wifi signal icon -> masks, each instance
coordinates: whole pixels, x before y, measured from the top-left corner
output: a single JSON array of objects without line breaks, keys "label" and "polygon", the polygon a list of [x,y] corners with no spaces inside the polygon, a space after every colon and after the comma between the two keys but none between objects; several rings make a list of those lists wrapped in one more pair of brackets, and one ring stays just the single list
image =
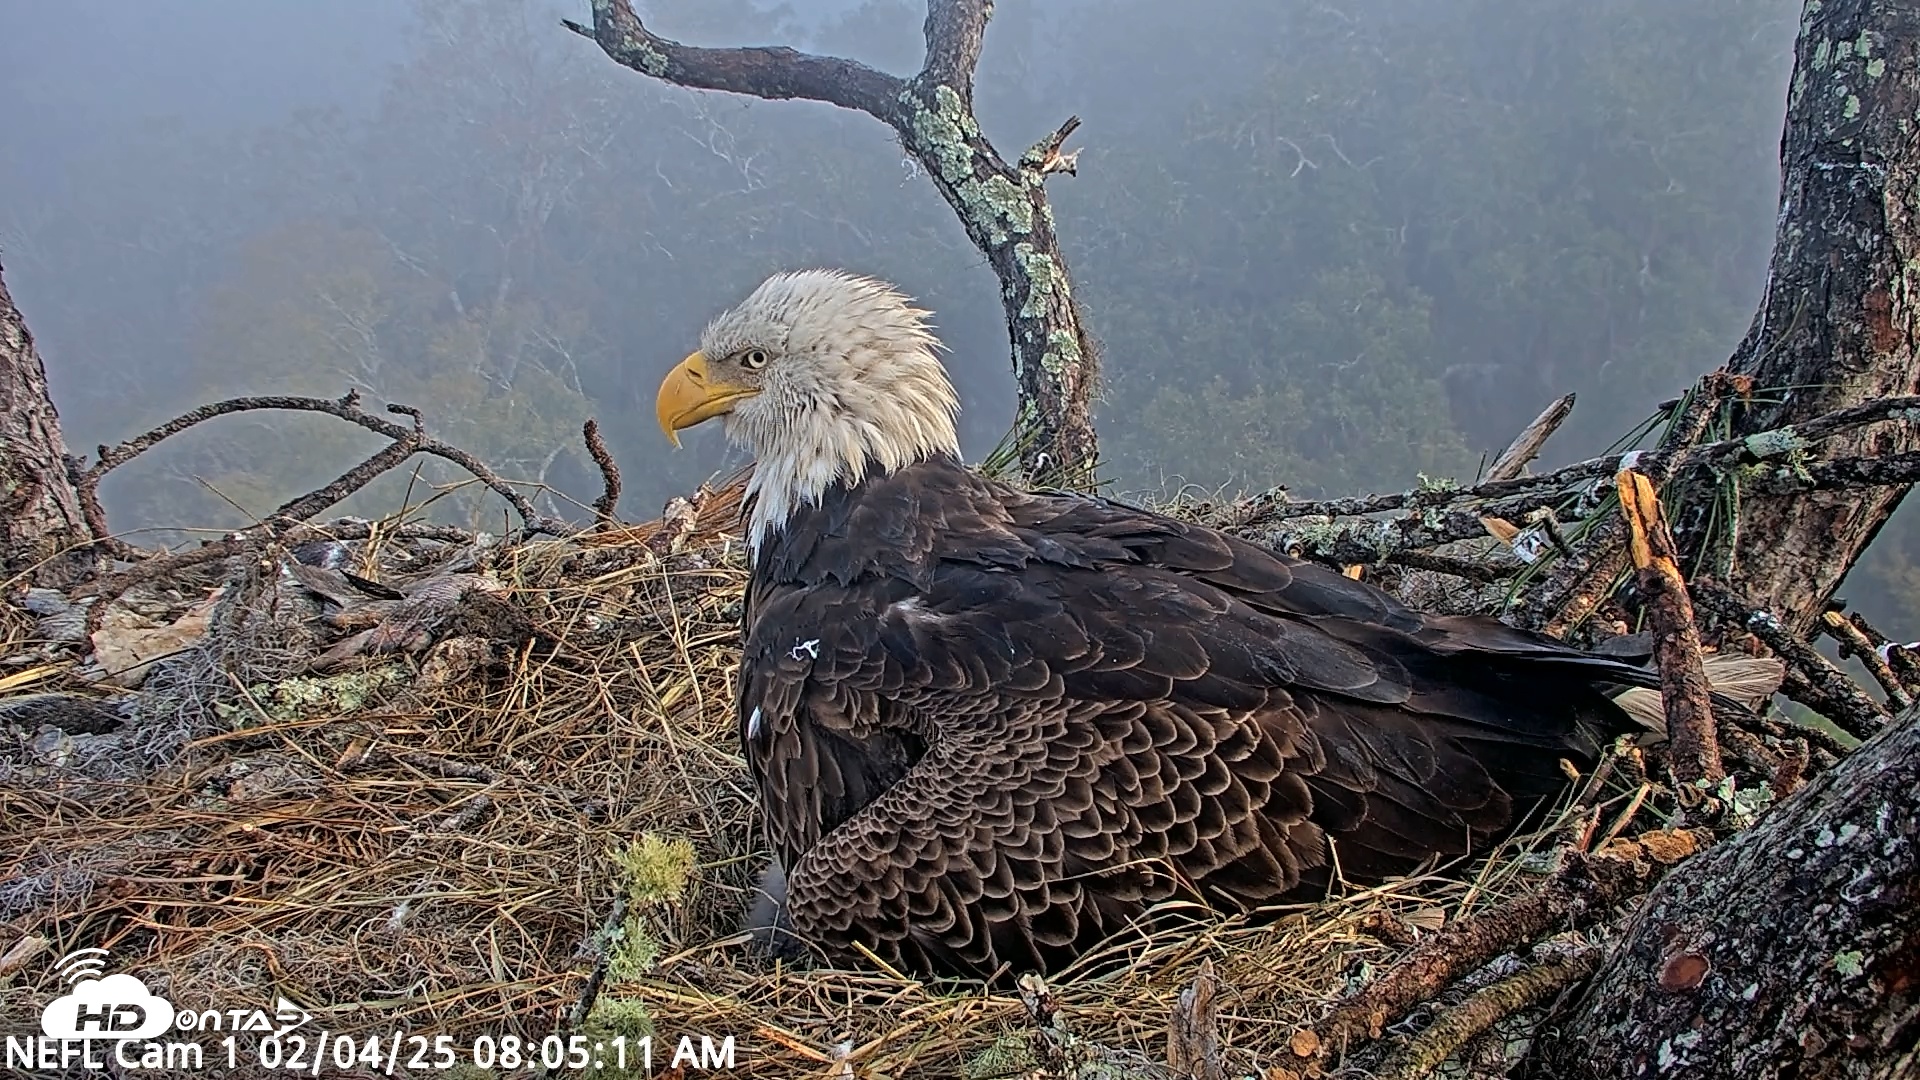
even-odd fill
[{"label": "wifi signal icon", "polygon": [[87,948],[73,951],[60,959],[56,966],[56,972],[63,981],[72,986],[82,981],[99,979],[105,971],[108,950],[103,948]]}]

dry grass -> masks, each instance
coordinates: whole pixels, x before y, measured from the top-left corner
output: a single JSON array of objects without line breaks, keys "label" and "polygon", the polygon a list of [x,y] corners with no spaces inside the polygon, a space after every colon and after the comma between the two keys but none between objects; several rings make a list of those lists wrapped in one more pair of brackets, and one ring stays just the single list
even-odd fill
[{"label": "dry grass", "polygon": [[[540,1036],[561,1025],[580,997],[616,896],[633,887],[615,854],[641,835],[692,842],[694,871],[676,899],[640,898],[592,1022],[600,1031],[633,1030],[642,1010],[660,1036],[735,1036],[741,1077],[1002,1075],[1028,1021],[1019,998],[970,984],[924,983],[874,971],[775,969],[749,954],[733,932],[764,857],[730,703],[744,562],[724,535],[736,507],[715,498],[680,551],[662,556],[659,526],[515,550],[496,568],[538,633],[487,677],[393,695],[371,709],[266,722],[261,712],[195,742],[179,766],[103,798],[98,780],[0,788],[0,953],[25,935],[48,937],[46,958],[94,945],[183,1009],[268,1006],[280,994],[304,1004],[329,1031]],[[1089,961],[1086,974],[1053,979],[1064,1025],[1081,1039],[1163,1060],[1168,1008],[1203,960],[1211,958],[1225,986],[1220,1015],[1231,1068],[1250,1075],[1286,1062],[1289,1035],[1400,950],[1364,927],[1382,920],[1430,924],[1488,904],[1532,877],[1512,855],[1483,864],[1475,881],[1429,878],[1364,892],[1255,924],[1213,921]],[[45,962],[0,979],[0,1027],[28,1031],[59,984]]]}]

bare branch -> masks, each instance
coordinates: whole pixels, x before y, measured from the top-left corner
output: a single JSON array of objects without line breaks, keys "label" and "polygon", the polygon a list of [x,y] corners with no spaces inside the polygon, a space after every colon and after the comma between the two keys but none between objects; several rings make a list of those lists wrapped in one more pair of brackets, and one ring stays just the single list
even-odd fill
[{"label": "bare branch", "polygon": [[242,397],[203,405],[115,447],[99,447],[99,461],[78,476],[77,483],[85,506],[97,508],[97,488],[103,476],[169,437],[216,417],[247,411],[278,410],[318,412],[334,416],[400,442],[412,443],[415,452],[436,456],[460,466],[509,503],[522,520],[524,535],[548,534],[562,537],[578,531],[570,524],[538,514],[530,501],[471,453],[423,434],[419,410],[407,405],[388,405],[389,412],[414,418],[414,425],[401,425],[362,410],[357,390],[337,399],[279,396]]},{"label": "bare branch", "polygon": [[590,418],[583,424],[583,436],[588,452],[600,470],[603,480],[603,493],[592,505],[598,523],[609,524],[615,521],[615,511],[622,489],[622,479],[616,462],[606,445],[596,419]]},{"label": "bare branch", "polygon": [[[1585,481],[1613,477],[1626,462],[1645,475],[1662,479],[1688,468],[1728,469],[1741,465],[1773,461],[1788,462],[1822,439],[1874,423],[1920,415],[1920,395],[1876,400],[1833,412],[1801,424],[1694,447],[1673,446],[1646,453],[1636,451],[1593,458],[1545,474],[1494,480],[1467,488],[1428,488],[1376,496],[1288,503],[1280,489],[1250,498],[1240,509],[1248,525],[1315,516],[1348,517],[1396,510],[1447,507],[1476,500],[1499,499],[1556,489],[1570,489]],[[1834,472],[1826,482],[1839,486],[1843,472]],[[1708,412],[1699,418],[1702,428],[1710,417]]]},{"label": "bare branch", "polygon": [[1464,1002],[1442,1013],[1436,1021],[1418,1034],[1398,1043],[1389,1059],[1374,1074],[1377,1080],[1424,1080],[1471,1040],[1508,1017],[1543,1002],[1570,985],[1590,975],[1598,965],[1599,951],[1589,947],[1526,969],[1473,993]]},{"label": "bare branch", "polygon": [[1883,656],[1860,627],[1838,612],[1828,611],[1822,614],[1821,628],[1838,643],[1841,657],[1857,658],[1880,685],[1887,696],[1887,704],[1890,711],[1901,712],[1913,705],[1912,697],[1892,668],[1887,657]]},{"label": "bare branch", "polygon": [[1538,455],[1544,443],[1569,416],[1576,401],[1576,394],[1569,393],[1552,403],[1522,430],[1488,469],[1485,480],[1502,480],[1519,476],[1526,465]]},{"label": "bare branch", "polygon": [[1506,951],[1535,940],[1549,928],[1571,922],[1576,926],[1601,919],[1618,904],[1649,889],[1671,863],[1692,853],[1704,833],[1678,832],[1662,834],[1657,847],[1642,839],[1618,842],[1590,855],[1568,850],[1562,868],[1537,891],[1445,926],[1393,965],[1390,969],[1342,1003],[1317,1027],[1296,1032],[1292,1043],[1295,1056],[1310,1059],[1341,1053],[1354,1040],[1379,1037],[1384,1027],[1399,1020],[1414,1006],[1433,997],[1453,981]]},{"label": "bare branch", "polygon": [[1759,608],[1718,581],[1695,581],[1692,594],[1716,616],[1752,634],[1771,649],[1789,668],[1782,692],[1821,715],[1854,736],[1865,740],[1883,730],[1890,718],[1888,713],[1868,696],[1852,680],[1808,644],[1793,635],[1774,612]]},{"label": "bare branch", "polygon": [[776,47],[714,49],[685,46],[648,31],[627,0],[592,0],[592,28],[568,21],[568,29],[593,39],[611,59],[638,72],[686,87],[719,90],[770,99],[809,98],[868,113],[892,127],[904,149],[939,190],[999,279],[1020,403],[1011,437],[1027,477],[1035,483],[1085,487],[1093,482],[1098,452],[1090,405],[1098,363],[1097,343],[1085,329],[1043,183],[1048,173],[1075,170],[1074,156],[1058,147],[1078,123],[1071,119],[1017,165],[1007,162],[982,133],[972,110],[972,84],[992,0],[929,0],[925,28],[928,46],[924,69],[908,81],[845,59],[816,56]]},{"label": "bare branch", "polygon": [[269,515],[267,520],[294,522],[303,521],[341,502],[379,476],[403,463],[420,449],[417,440],[411,437],[392,444],[348,471],[334,481],[315,491],[288,501]]},{"label": "bare branch", "polygon": [[892,125],[905,81],[852,60],[807,54],[782,46],[723,48],[692,47],[658,36],[645,28],[628,0],[592,0],[593,22],[591,29],[569,20],[563,23],[569,29],[596,42],[611,60],[635,71],[685,87],[729,92],[773,100],[799,99],[820,101],[870,114]]}]

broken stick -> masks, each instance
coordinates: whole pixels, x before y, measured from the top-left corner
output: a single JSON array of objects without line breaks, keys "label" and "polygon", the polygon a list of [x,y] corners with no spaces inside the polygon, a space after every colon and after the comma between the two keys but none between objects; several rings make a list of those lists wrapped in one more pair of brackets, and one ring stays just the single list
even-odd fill
[{"label": "broken stick", "polygon": [[1653,637],[1670,743],[1669,760],[1677,781],[1688,784],[1703,781],[1716,783],[1725,777],[1712,713],[1710,691],[1701,652],[1701,642],[1687,586],[1676,561],[1675,546],[1653,483],[1643,474],[1633,469],[1622,469],[1616,479],[1638,589],[1644,601]]}]

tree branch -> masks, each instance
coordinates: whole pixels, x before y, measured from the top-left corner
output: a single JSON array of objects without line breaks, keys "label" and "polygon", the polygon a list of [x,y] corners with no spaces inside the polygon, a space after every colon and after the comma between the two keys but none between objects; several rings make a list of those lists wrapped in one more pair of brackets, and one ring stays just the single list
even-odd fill
[{"label": "tree branch", "polygon": [[1717,617],[1754,635],[1790,667],[1782,691],[1856,737],[1869,738],[1884,728],[1890,715],[1861,690],[1858,685],[1817,651],[1786,629],[1778,615],[1756,606],[1718,581],[1695,581],[1692,594]]},{"label": "tree branch", "polygon": [[1485,480],[1508,479],[1519,476],[1526,465],[1538,455],[1545,442],[1570,415],[1576,401],[1576,394],[1569,393],[1553,402],[1521,431],[1488,469]]},{"label": "tree branch", "polygon": [[1591,855],[1568,851],[1562,868],[1536,892],[1447,925],[1398,961],[1380,977],[1348,998],[1319,1026],[1296,1033],[1292,1045],[1296,1057],[1315,1058],[1342,1053],[1353,1040],[1379,1037],[1384,1028],[1461,977],[1503,953],[1535,940],[1549,928],[1568,920],[1578,925],[1600,919],[1616,905],[1649,889],[1670,864],[1694,852],[1700,836],[1683,831],[1665,834],[1657,847],[1637,841],[1619,841]]},{"label": "tree branch", "polygon": [[97,489],[103,476],[166,439],[213,418],[245,411],[274,410],[305,411],[329,414],[415,448],[411,451],[436,456],[460,466],[509,503],[522,520],[524,537],[544,533],[557,536],[571,535],[578,530],[568,523],[539,515],[530,501],[471,453],[424,434],[418,409],[390,403],[388,412],[413,417],[413,426],[399,424],[361,410],[358,391],[351,391],[338,400],[288,396],[241,397],[200,406],[115,447],[100,446],[96,463],[79,475],[76,483],[85,506],[98,510]]},{"label": "tree branch", "polygon": [[592,0],[593,24],[591,29],[571,20],[562,20],[567,29],[595,41],[610,59],[630,69],[684,87],[736,93],[771,100],[813,100],[867,113],[892,125],[899,112],[898,98],[905,86],[904,80],[848,59],[811,55],[783,46],[718,48],[688,46],[659,36],[646,29],[628,0]]},{"label": "tree branch", "polygon": [[1882,655],[1860,627],[1839,612],[1829,611],[1823,614],[1821,624],[1823,630],[1838,643],[1840,655],[1858,660],[1881,686],[1887,697],[1888,708],[1896,713],[1912,707],[1913,699],[1899,677],[1893,670],[1887,657]]},{"label": "tree branch", "polygon": [[1471,1040],[1506,1018],[1545,1001],[1562,990],[1592,974],[1599,962],[1598,950],[1585,948],[1528,968],[1477,991],[1460,1004],[1448,1010],[1426,1029],[1398,1044],[1388,1060],[1373,1074],[1376,1080],[1424,1080]]},{"label": "tree branch", "polygon": [[992,14],[992,0],[929,0],[924,29],[926,44],[926,59],[919,79],[952,87],[971,106],[973,76],[982,50],[985,27]]},{"label": "tree branch", "polygon": [[1095,342],[1083,326],[1044,182],[1050,173],[1075,171],[1074,153],[1060,153],[1060,145],[1079,123],[1072,118],[1015,164],[1009,164],[985,137],[972,111],[972,84],[992,0],[929,0],[925,31],[928,45],[923,70],[907,81],[843,59],[810,55],[779,47],[712,49],[686,46],[649,32],[626,0],[592,0],[593,26],[565,25],[596,42],[611,59],[637,72],[685,87],[725,91],[769,99],[808,98],[866,112],[893,127],[903,148],[925,171],[998,276],[1020,405],[1010,437],[1029,481],[1058,486],[1091,486],[1098,454],[1090,407],[1097,366]]},{"label": "tree branch", "polygon": [[[1462,503],[1570,488],[1584,481],[1613,477],[1626,463],[1650,477],[1663,478],[1691,468],[1727,469],[1766,462],[1790,462],[1820,440],[1874,423],[1920,418],[1920,395],[1881,399],[1828,413],[1801,424],[1693,447],[1665,447],[1653,452],[1632,451],[1588,459],[1545,474],[1494,480],[1467,488],[1426,488],[1382,495],[1301,502],[1288,502],[1280,488],[1246,500],[1240,508],[1243,522],[1250,525],[1308,516],[1351,517],[1396,510],[1450,507]],[[1838,486],[1846,471],[1834,471],[1825,482]]]},{"label": "tree branch", "polygon": [[622,479],[616,462],[602,437],[597,420],[589,417],[583,424],[583,437],[587,450],[601,472],[603,480],[603,493],[592,505],[598,524],[611,524],[616,521],[615,512],[622,489]]}]

